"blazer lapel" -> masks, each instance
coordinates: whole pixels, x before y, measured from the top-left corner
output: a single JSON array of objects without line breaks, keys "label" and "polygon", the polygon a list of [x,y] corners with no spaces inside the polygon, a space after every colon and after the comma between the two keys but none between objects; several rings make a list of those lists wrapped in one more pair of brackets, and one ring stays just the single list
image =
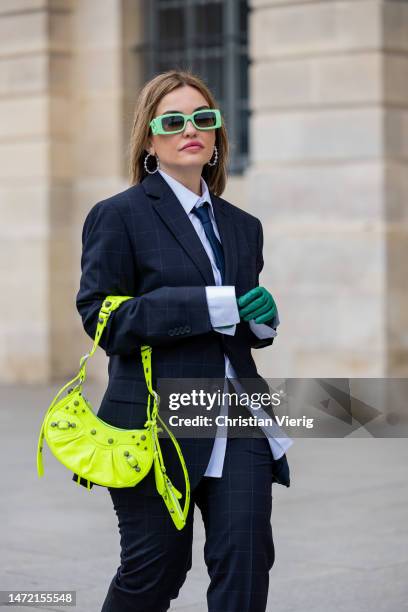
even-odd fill
[{"label": "blazer lapel", "polygon": [[[206,285],[215,285],[211,263],[203,246],[186,212],[172,190],[162,176],[157,172],[144,178],[141,184],[147,195],[152,198],[152,205],[166,225],[186,252],[194,262],[202,275]],[[214,214],[224,251],[225,263],[225,285],[234,285],[237,271],[237,247],[234,229],[230,218],[230,214],[222,200],[210,192],[211,199],[213,204]]]},{"label": "blazer lapel", "polygon": [[215,282],[210,261],[204,248],[186,212],[170,187],[160,174],[157,172],[146,176],[141,183],[145,190],[146,194],[152,198],[152,205],[168,228],[172,233],[186,252],[194,262],[202,275],[206,285],[215,285]]}]

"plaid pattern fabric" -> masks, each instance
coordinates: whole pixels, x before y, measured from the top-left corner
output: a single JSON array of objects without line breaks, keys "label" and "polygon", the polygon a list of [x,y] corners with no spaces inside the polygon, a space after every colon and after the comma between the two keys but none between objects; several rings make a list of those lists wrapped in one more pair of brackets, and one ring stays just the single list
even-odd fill
[{"label": "plaid pattern fabric", "polygon": [[[250,350],[272,344],[273,338],[261,340],[251,331],[248,323],[240,321],[233,337],[212,331],[205,294],[205,286],[215,284],[209,258],[189,218],[172,190],[160,174],[148,176],[139,184],[94,205],[85,219],[82,237],[81,278],[76,303],[85,330],[92,339],[95,334],[98,313],[106,294],[135,296],[112,314],[99,343],[109,357],[109,384],[97,415],[114,426],[126,428],[142,428],[146,417],[147,393],[140,356],[140,344],[149,344],[153,347],[152,374],[154,387],[160,378],[224,378],[224,352],[229,357],[238,377],[258,379],[262,392],[266,384],[257,372]],[[237,298],[259,284],[259,274],[263,266],[262,247],[263,243],[262,226],[257,218],[211,193],[215,216],[223,247],[225,260],[225,285],[235,285]],[[203,453],[197,458],[197,447],[181,439],[193,487],[204,471],[211,452],[213,439],[199,440]]]},{"label": "plaid pattern fabric", "polygon": [[275,561],[275,550],[271,523],[272,507],[272,456],[266,439],[228,439],[223,478],[203,478],[192,494],[186,526],[180,532],[176,530],[160,496],[151,497],[140,495],[139,487],[109,490],[117,518],[118,527],[121,537],[121,563],[111,581],[101,612],[163,612],[170,609],[171,600],[176,599],[192,565],[192,551],[194,508],[196,504],[201,512],[206,532],[204,556],[210,580],[207,596],[208,610],[214,612],[264,612],[266,608],[270,571]]}]

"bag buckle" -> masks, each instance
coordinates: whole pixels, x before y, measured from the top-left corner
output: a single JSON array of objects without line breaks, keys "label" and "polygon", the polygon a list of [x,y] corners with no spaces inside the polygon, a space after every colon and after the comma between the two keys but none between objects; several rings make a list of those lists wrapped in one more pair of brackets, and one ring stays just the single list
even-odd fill
[{"label": "bag buckle", "polygon": [[152,393],[155,399],[155,400],[157,407],[158,408],[159,408],[160,402],[160,397],[155,390],[152,390]]},{"label": "bag buckle", "polygon": [[114,301],[109,299],[105,299],[102,304],[99,314],[101,314],[105,315],[109,317],[112,311],[111,307],[113,306],[115,309],[115,305],[116,305]]},{"label": "bag buckle", "polygon": [[104,310],[103,308],[103,306],[99,312],[98,321],[100,324],[105,322],[105,318],[107,320],[109,317],[111,313],[111,311],[107,310],[109,311]]},{"label": "bag buckle", "polygon": [[86,354],[80,358],[80,368],[84,365],[90,356],[90,353],[88,353]]},{"label": "bag buckle", "polygon": [[51,427],[55,428],[56,427],[61,430],[62,429],[68,429],[71,427],[75,427],[76,425],[75,423],[71,423],[70,421],[62,419],[59,420],[55,422],[55,421],[51,423]]}]

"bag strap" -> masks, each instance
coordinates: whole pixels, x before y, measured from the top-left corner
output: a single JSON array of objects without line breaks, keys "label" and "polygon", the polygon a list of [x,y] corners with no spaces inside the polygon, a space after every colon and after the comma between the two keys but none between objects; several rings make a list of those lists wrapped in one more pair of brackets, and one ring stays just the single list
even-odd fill
[{"label": "bag strap", "polygon": [[[163,496],[164,490],[164,479],[167,478],[167,484],[170,485],[175,495],[179,500],[182,496],[182,493],[176,489],[167,476],[158,436],[158,432],[163,430],[157,426],[157,420],[158,418],[169,435],[176,449],[183,471],[185,482],[185,495],[184,506],[182,510],[184,520],[186,520],[190,502],[190,486],[188,472],[181,450],[176,438],[158,414],[160,399],[157,393],[152,386],[152,368],[151,361],[152,347],[148,345],[141,345],[141,357],[146,385],[149,392],[147,410],[147,419],[143,426],[151,428],[154,447],[154,462],[157,491]],[[89,354],[83,357],[84,361],[81,367],[80,373],[84,381],[86,376],[86,365],[87,359],[93,355],[99,343],[100,338],[107,324],[111,312],[115,310],[125,301],[132,298],[128,296],[113,296],[111,295],[106,298],[99,312],[98,323],[95,336],[94,344]],[[153,397],[153,407],[151,413],[151,400]]]},{"label": "bag strap", "polygon": [[[184,475],[186,492],[183,513],[184,519],[186,519],[190,501],[190,488],[188,472],[180,447],[175,437],[165,424],[158,414],[158,410],[160,399],[157,393],[152,389],[152,375],[151,358],[152,348],[148,345],[141,345],[141,352],[142,362],[146,384],[149,392],[147,410],[147,419],[144,426],[151,427],[153,435],[155,472],[158,491],[161,495],[164,491],[164,477],[169,482],[166,472],[157,433],[163,429],[157,427],[157,417],[169,434],[178,454]],[[95,352],[110,316],[123,302],[133,298],[130,296],[117,296],[109,295],[104,300],[99,312],[97,326],[93,345],[90,352],[80,358],[80,368],[77,375],[61,388],[53,399],[44,417],[37,445],[37,468],[38,476],[42,477],[44,473],[42,456],[45,420],[47,415],[65,390],[74,384],[78,380],[81,385],[86,379],[86,365],[88,360]],[[180,499],[183,495],[171,484],[176,497]],[[150,407],[153,396],[153,408],[150,414]]]},{"label": "bag strap", "polygon": [[182,452],[176,438],[161,418],[158,413],[160,398],[156,392],[152,387],[152,378],[151,359],[152,347],[145,345],[141,346],[142,361],[146,383],[149,391],[148,404],[148,415],[150,415],[150,405],[151,397],[154,398],[152,417],[148,416],[145,426],[152,426],[154,449],[154,463],[156,486],[158,491],[162,496],[165,492],[165,479],[179,500],[182,496],[181,492],[176,489],[167,476],[157,432],[163,430],[157,427],[157,418],[159,420],[169,435],[176,449],[183,471],[185,482],[185,497],[183,509],[180,509],[183,515],[184,521],[186,521],[190,502],[190,485],[188,472]]},{"label": "bag strap", "polygon": [[81,357],[80,362],[80,369],[77,376],[80,377],[82,384],[86,378],[86,364],[88,359],[93,356],[99,344],[100,339],[105,328],[108,322],[108,320],[112,312],[116,310],[123,302],[133,298],[130,296],[113,296],[111,295],[106,297],[99,311],[96,331],[93,345],[89,353]]},{"label": "bag strap", "polygon": [[125,301],[132,298],[129,296],[108,296],[103,303],[98,316],[98,322],[93,345],[91,351],[80,358],[80,368],[76,376],[63,386],[57,393],[51,402],[45,414],[39,435],[37,446],[37,472],[40,479],[44,474],[44,469],[42,456],[43,446],[45,421],[48,414],[52,409],[64,391],[74,386],[77,381],[81,384],[86,380],[86,363],[89,357],[93,355],[99,343],[101,336],[110,316],[111,312],[115,310]]}]

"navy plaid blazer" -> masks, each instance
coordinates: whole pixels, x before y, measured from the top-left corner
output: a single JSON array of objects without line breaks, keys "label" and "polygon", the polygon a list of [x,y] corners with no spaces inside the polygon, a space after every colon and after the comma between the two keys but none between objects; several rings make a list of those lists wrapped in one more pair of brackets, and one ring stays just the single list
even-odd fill
[{"label": "navy plaid blazer", "polygon": [[[114,426],[124,428],[142,428],[146,419],[147,390],[140,355],[140,344],[152,345],[152,375],[154,389],[159,378],[198,378],[223,380],[225,375],[224,352],[229,357],[238,377],[255,381],[251,391],[268,392],[267,384],[258,373],[250,349],[272,345],[273,338],[259,339],[244,320],[237,324],[234,337],[212,330],[204,286],[215,285],[211,264],[203,246],[188,216],[172,190],[160,174],[156,173],[147,176],[138,184],[95,204],[85,219],[82,237],[81,277],[76,302],[86,332],[93,339],[102,302],[107,295],[135,296],[112,313],[100,340],[100,345],[109,357],[109,382],[97,416]],[[256,217],[210,192],[215,216],[225,254],[225,285],[235,285],[237,298],[259,284],[259,275],[263,267],[263,235],[261,222]],[[213,443],[212,438],[189,440],[180,438],[179,442],[189,469],[191,485],[193,489],[207,466]],[[178,459],[169,439],[163,439],[162,446],[167,466]],[[168,468],[176,487],[184,482],[181,470]],[[222,389],[220,385],[214,384],[213,390]]]}]

